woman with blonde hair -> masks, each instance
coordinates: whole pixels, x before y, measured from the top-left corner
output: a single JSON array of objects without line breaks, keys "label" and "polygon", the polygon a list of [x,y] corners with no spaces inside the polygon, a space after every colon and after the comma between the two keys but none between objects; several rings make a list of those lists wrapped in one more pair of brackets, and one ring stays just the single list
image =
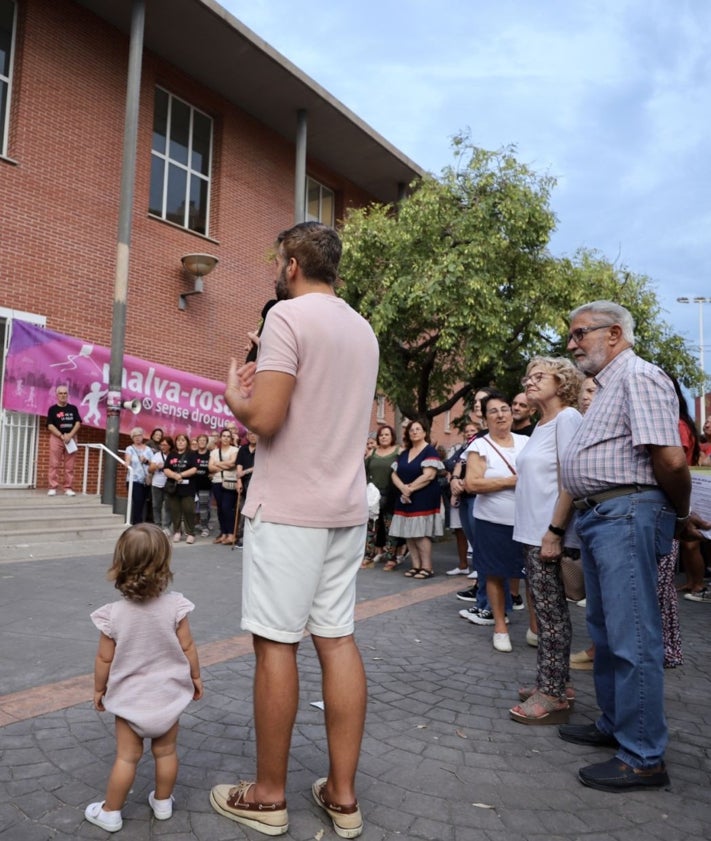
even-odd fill
[{"label": "woman with blonde hair", "polygon": [[519,689],[520,704],[510,710],[510,717],[523,724],[558,724],[567,722],[574,692],[569,683],[569,663],[572,628],[560,568],[560,559],[565,547],[578,547],[579,543],[572,527],[572,497],[560,486],[559,465],[563,453],[578,430],[582,417],[577,408],[583,376],[569,360],[561,358],[536,357],[530,361],[523,382],[527,399],[535,405],[540,418],[525,449],[517,460],[518,480],[516,484],[513,539],[524,546],[528,593],[532,599],[538,626],[537,675],[535,687]]}]

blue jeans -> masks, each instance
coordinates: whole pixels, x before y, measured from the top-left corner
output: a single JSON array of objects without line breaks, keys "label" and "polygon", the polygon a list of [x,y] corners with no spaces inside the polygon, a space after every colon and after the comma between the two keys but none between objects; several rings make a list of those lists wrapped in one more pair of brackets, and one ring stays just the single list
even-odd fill
[{"label": "blue jeans", "polygon": [[[461,499],[460,506],[460,519],[464,533],[470,546],[474,546],[474,524],[473,509],[475,500],[475,496],[466,496]],[[485,610],[491,612],[486,590],[486,577],[481,577],[477,579],[478,585],[476,603],[476,607],[480,610]],[[505,594],[505,609],[507,613],[511,611],[513,603],[511,597],[508,580],[505,580],[504,586]],[[472,565],[476,570],[476,557],[474,555]]]},{"label": "blue jeans", "polygon": [[589,634],[595,646],[594,677],[597,701],[602,713],[596,725],[604,733],[613,734],[620,744],[616,757],[636,768],[653,767],[662,760],[668,737],[663,705],[663,685],[664,681],[662,631],[657,589],[657,565],[660,558],[671,551],[676,514],[662,491],[654,490],[612,498],[578,514],[576,530],[580,538],[587,600],[586,617]]}]

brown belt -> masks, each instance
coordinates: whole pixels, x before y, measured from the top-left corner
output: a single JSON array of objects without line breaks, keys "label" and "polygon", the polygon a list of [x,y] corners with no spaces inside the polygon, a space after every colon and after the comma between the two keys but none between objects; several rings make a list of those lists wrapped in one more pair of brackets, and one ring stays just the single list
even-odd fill
[{"label": "brown belt", "polygon": [[579,498],[573,500],[573,506],[578,510],[585,510],[593,508],[601,502],[621,496],[655,490],[659,490],[658,486],[654,485],[626,485],[613,487],[596,493],[589,496]]}]

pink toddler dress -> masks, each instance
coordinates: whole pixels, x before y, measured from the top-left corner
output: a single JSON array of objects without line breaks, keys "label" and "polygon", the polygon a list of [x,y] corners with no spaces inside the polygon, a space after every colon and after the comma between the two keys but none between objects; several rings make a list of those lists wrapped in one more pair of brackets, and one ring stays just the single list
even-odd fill
[{"label": "pink toddler dress", "polygon": [[194,604],[177,592],[168,592],[146,602],[135,602],[125,599],[105,605],[91,613],[91,620],[100,631],[115,641],[116,646],[104,699],[105,709],[124,719],[141,738],[154,738],[164,735],[175,723],[193,697],[194,688],[190,675],[190,666],[177,637],[176,630],[179,623],[194,608]]}]

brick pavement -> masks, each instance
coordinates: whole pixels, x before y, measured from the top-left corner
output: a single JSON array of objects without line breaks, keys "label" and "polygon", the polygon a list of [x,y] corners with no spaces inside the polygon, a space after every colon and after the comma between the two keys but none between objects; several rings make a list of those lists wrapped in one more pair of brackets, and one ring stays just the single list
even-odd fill
[{"label": "brick pavement", "polygon": [[[535,670],[535,651],[525,644],[525,611],[511,616],[512,654],[494,652],[490,630],[461,621],[454,593],[466,579],[438,576],[431,582],[415,582],[377,568],[360,572],[357,632],[369,679],[369,709],[358,781],[359,796],[366,823],[364,841],[413,840],[476,841],[618,841],[702,839],[711,836],[711,723],[708,655],[711,612],[707,606],[680,601],[686,665],[667,673],[667,712],[672,735],[666,761],[673,781],[669,791],[609,794],[585,788],[576,780],[579,766],[608,757],[609,751],[582,748],[559,740],[553,727],[525,727],[507,718],[518,686],[531,680]],[[89,677],[97,638],[87,614],[116,595],[104,576],[109,557],[71,558],[0,566],[0,626],[2,633],[0,716],[0,837],[5,841],[60,841],[107,838],[108,834],[82,820],[85,804],[101,797],[114,752],[112,718],[91,709]],[[181,761],[173,819],[156,823],[145,800],[152,787],[152,761],[145,756],[124,812],[124,828],[117,838],[216,841],[265,837],[214,814],[206,796],[212,784],[251,776],[254,766],[251,690],[252,658],[248,639],[239,632],[240,553],[203,543],[176,551],[174,586],[197,604],[191,623],[202,654],[206,696],[184,713],[179,741]],[[318,664],[307,639],[301,647],[301,702],[294,734],[288,789],[290,829],[286,839],[336,839],[335,833],[311,800],[310,783],[325,772],[326,748],[321,711],[310,704],[320,698]],[[577,672],[575,722],[593,720],[595,713],[591,673]],[[452,542],[435,546],[435,569],[440,573],[454,565]],[[583,609],[572,607],[576,649],[585,645]]]}]

